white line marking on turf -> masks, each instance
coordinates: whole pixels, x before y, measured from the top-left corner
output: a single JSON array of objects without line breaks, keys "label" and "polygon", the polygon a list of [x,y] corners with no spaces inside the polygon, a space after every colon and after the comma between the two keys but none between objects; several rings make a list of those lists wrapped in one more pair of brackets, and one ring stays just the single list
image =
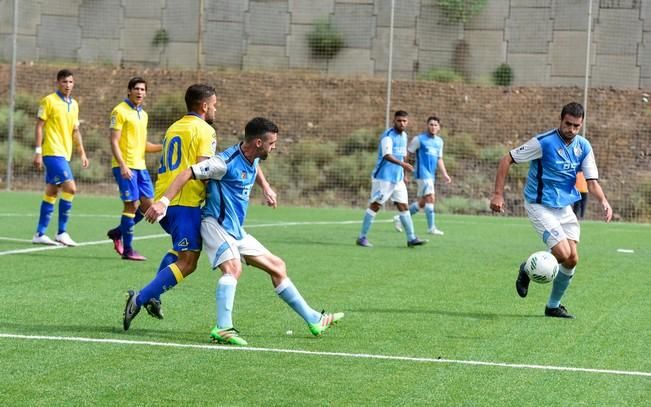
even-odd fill
[{"label": "white line marking on turf", "polygon": [[197,349],[219,351],[236,351],[280,353],[319,356],[370,359],[428,363],[440,363],[510,368],[547,370],[616,375],[651,377],[651,372],[631,371],[555,366],[478,361],[420,357],[397,356],[373,354],[314,351],[287,349],[247,347],[238,347],[214,345],[188,344],[180,343],[97,338],[50,336],[9,334],[0,333],[0,338],[31,340],[60,341],[130,345],[152,346]]},{"label": "white line marking on turf", "polygon": [[[245,229],[255,228],[272,227],[295,226],[327,225],[358,224],[362,222],[358,220],[356,221],[318,221],[270,223],[248,225]],[[0,252],[0,256],[7,255],[29,253],[50,250],[64,249],[67,246],[45,246],[39,245],[38,247],[10,250]],[[111,243],[111,240],[104,239],[104,240],[85,242],[78,242],[78,247]],[[157,234],[153,235],[134,237],[134,240],[142,240],[159,238],[170,236],[167,234]],[[0,236],[0,240],[15,241],[29,243],[31,243],[31,240],[17,239],[9,237],[4,237]],[[392,221],[391,219],[378,221],[387,223]]]}]

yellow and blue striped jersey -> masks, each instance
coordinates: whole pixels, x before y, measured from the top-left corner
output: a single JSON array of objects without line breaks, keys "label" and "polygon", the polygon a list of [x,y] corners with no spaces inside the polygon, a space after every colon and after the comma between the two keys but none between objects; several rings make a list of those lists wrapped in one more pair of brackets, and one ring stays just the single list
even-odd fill
[{"label": "yellow and blue striped jersey", "polygon": [[[212,157],[215,153],[217,144],[215,129],[196,114],[187,114],[169,127],[165,135],[158,176],[155,187],[155,199],[158,201],[178,174],[197,162],[198,157]],[[205,188],[203,182],[198,180],[190,180],[184,186],[180,192],[171,200],[170,205],[197,207],[201,205],[205,197]]]},{"label": "yellow and blue striped jersey", "polygon": [[[110,129],[121,131],[121,136],[119,142],[119,146],[121,153],[123,159],[128,168],[142,170],[146,169],[145,155],[147,142],[147,134],[148,116],[141,106],[135,106],[129,99],[125,99],[112,110],[110,118]],[[120,166],[114,156],[112,162],[112,168]]]},{"label": "yellow and blue striped jersey", "polygon": [[43,156],[60,156],[70,161],[72,153],[73,141],[73,132],[79,125],[79,110],[77,102],[70,97],[67,101],[61,92],[58,91],[45,97],[41,100],[38,112],[37,117],[45,122],[42,147],[43,151]]}]

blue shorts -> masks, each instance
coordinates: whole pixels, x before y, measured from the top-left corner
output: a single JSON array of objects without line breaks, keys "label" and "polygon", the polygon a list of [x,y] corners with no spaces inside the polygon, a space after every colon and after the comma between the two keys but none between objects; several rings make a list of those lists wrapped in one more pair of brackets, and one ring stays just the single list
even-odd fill
[{"label": "blue shorts", "polygon": [[46,184],[59,185],[68,181],[75,181],[68,161],[64,157],[58,156],[42,156],[45,169],[45,180]]},{"label": "blue shorts", "polygon": [[175,205],[168,207],[166,215],[159,223],[167,233],[171,235],[173,244],[173,249],[178,252],[187,251],[201,251],[202,246],[201,231],[201,207],[191,207]]},{"label": "blue shorts", "polygon": [[148,170],[144,169],[144,170],[131,169],[132,175],[132,179],[126,179],[121,176],[120,168],[115,166],[112,170],[114,177],[119,188],[121,200],[126,202],[139,200],[142,197],[152,199],[154,195],[153,190],[153,185]]}]

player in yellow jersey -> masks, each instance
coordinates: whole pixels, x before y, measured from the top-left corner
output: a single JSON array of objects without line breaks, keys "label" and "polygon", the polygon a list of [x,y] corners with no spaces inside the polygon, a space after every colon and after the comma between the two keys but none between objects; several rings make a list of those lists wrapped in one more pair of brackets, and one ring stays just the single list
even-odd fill
[{"label": "player in yellow jersey", "polygon": [[[40,207],[40,214],[36,232],[31,241],[36,244],[78,246],[67,232],[67,226],[74,196],[76,192],[76,184],[69,163],[72,154],[73,144],[77,146],[80,156],[82,168],[87,168],[90,164],[85,152],[79,127],[79,111],[78,104],[71,96],[74,85],[73,73],[65,68],[57,73],[57,91],[43,98],[40,103],[35,132],[35,146],[34,165],[39,171],[45,166],[45,181],[46,185],[42,203]],[[59,192],[61,190],[61,199],[59,200],[58,231],[54,241],[45,234],[50,221]]]},{"label": "player in yellow jersey", "polygon": [[162,151],[162,145],[147,141],[148,114],[143,109],[143,104],[147,91],[147,83],[142,77],[134,77],[128,83],[128,96],[112,110],[110,120],[110,142],[113,155],[112,162],[112,171],[119,188],[121,198],[123,202],[123,210],[120,223],[117,227],[108,231],[107,235],[114,243],[115,250],[126,260],[142,261],[147,259],[132,248],[132,244],[134,233],[134,226],[143,219],[143,215],[151,204],[154,194],[153,185],[148,171],[146,167],[145,154]]},{"label": "player in yellow jersey", "polygon": [[172,236],[173,248],[164,257],[154,279],[138,293],[129,289],[124,313],[123,326],[127,331],[132,320],[144,305],[149,314],[159,319],[163,318],[160,300],[160,295],[171,288],[195,270],[200,254],[202,244],[200,231],[201,221],[201,206],[205,197],[205,187],[201,180],[190,180],[171,201],[162,195],[179,173],[193,165],[207,159],[215,154],[217,144],[215,130],[211,125],[215,118],[217,100],[215,90],[212,86],[201,84],[194,84],[187,89],[184,99],[189,113],[169,127],[164,138],[160,166],[155,188],[156,199],[165,202],[167,209],[166,215],[160,220],[161,227]]}]

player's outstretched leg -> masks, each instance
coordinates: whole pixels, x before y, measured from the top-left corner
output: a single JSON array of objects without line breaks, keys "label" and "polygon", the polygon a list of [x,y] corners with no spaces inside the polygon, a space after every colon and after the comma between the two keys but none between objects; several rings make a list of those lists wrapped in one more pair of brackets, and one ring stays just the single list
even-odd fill
[{"label": "player's outstretched leg", "polygon": [[311,333],[316,336],[319,336],[331,326],[335,324],[344,317],[343,313],[326,314],[324,311],[320,313],[309,306],[293,283],[289,278],[285,278],[275,289],[280,298],[284,301],[297,313],[305,320]]},{"label": "player's outstretched leg", "polygon": [[322,311],[319,321],[316,323],[308,323],[309,328],[311,332],[315,336],[321,336],[327,329],[336,324],[342,319],[344,318],[344,313],[340,312],[329,314]]}]

